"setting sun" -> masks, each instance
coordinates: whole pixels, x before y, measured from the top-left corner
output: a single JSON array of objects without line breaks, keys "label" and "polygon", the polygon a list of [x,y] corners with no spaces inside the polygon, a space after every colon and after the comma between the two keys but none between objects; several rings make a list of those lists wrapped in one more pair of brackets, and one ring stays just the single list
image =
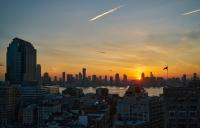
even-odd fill
[{"label": "setting sun", "polygon": [[141,73],[147,71],[145,69],[147,68],[144,67],[138,67],[136,68],[132,71],[133,73],[134,78],[138,80],[142,79],[141,78]]},{"label": "setting sun", "polygon": [[141,76],[138,75],[136,78],[137,80],[141,80]]}]

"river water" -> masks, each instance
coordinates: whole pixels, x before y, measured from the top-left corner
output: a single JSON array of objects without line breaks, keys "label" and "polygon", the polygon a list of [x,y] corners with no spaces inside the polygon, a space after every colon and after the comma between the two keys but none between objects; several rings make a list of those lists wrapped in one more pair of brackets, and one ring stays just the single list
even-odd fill
[{"label": "river water", "polygon": [[[103,88],[108,88],[110,94],[120,94],[118,95],[122,97],[125,93],[128,88],[129,87],[124,87],[108,86],[100,86]],[[163,93],[163,87],[150,87],[148,88],[144,88],[147,93],[148,91],[148,95],[151,96],[158,96]],[[96,93],[96,89],[101,87],[78,87],[84,90],[83,91],[85,94],[90,93]],[[65,89],[64,87],[60,87],[60,92]]]}]

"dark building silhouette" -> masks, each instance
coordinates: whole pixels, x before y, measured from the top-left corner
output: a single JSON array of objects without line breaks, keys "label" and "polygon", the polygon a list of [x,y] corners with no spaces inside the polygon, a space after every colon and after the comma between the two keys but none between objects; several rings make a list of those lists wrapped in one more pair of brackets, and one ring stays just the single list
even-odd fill
[{"label": "dark building silhouette", "polygon": [[79,72],[78,77],[79,77],[79,81],[81,81],[83,79],[82,76],[81,72]]},{"label": "dark building silhouette", "polygon": [[65,72],[62,72],[62,76],[63,84],[65,83],[66,79],[65,80],[66,76]]},{"label": "dark building silhouette", "polygon": [[86,68],[83,68],[82,70],[83,80],[86,80]]},{"label": "dark building silhouette", "polygon": [[119,73],[116,73],[115,76],[115,80],[116,84],[119,84],[120,82],[120,78]]},{"label": "dark building silhouette", "polygon": [[127,80],[127,75],[125,73],[123,76],[123,80],[124,84],[126,84],[128,79]]},{"label": "dark building silhouette", "polygon": [[113,78],[114,77],[110,76],[110,84],[113,84]]},{"label": "dark building silhouette", "polygon": [[107,83],[108,79],[107,75],[105,75],[104,82]]},{"label": "dark building silhouette", "polygon": [[20,83],[24,81],[35,81],[36,63],[36,50],[31,43],[18,38],[14,38],[12,42],[10,43],[8,48],[7,49],[7,62],[6,77],[6,81],[8,81],[12,83]]},{"label": "dark building silhouette", "polygon": [[41,66],[42,65],[38,64],[36,66],[36,79],[39,85],[41,85],[42,81],[41,76]]},{"label": "dark building silhouette", "polygon": [[5,85],[1,85],[3,86],[0,86],[0,128],[1,126],[2,125],[13,124],[16,120],[15,112],[16,108],[16,88],[12,86]]},{"label": "dark building silhouette", "polygon": [[154,76],[152,72],[150,72],[150,78],[153,78]]},{"label": "dark building silhouette", "polygon": [[183,85],[185,85],[187,80],[186,74],[183,74],[182,78],[181,78]]},{"label": "dark building silhouette", "polygon": [[92,77],[91,79],[91,76],[89,76],[85,78],[89,81],[91,81]]},{"label": "dark building silhouette", "polygon": [[141,80],[144,80],[145,79],[145,75],[143,71],[141,75]]},{"label": "dark building silhouette", "polygon": [[163,90],[164,105],[165,119],[165,128],[199,128],[200,126],[200,121],[199,123],[200,117],[200,91],[198,88],[194,87],[189,87],[183,86],[185,87],[178,86],[180,87],[165,87]]},{"label": "dark building silhouette", "polygon": [[50,84],[51,84],[51,78],[47,72],[45,72],[43,76],[43,84],[47,85]]},{"label": "dark building silhouette", "polygon": [[67,81],[70,85],[74,80],[73,74],[67,74]]},{"label": "dark building silhouette", "polygon": [[96,75],[92,75],[92,82],[97,82],[97,76]]},{"label": "dark building silhouette", "polygon": [[198,80],[197,73],[193,73],[193,77],[192,80]]}]

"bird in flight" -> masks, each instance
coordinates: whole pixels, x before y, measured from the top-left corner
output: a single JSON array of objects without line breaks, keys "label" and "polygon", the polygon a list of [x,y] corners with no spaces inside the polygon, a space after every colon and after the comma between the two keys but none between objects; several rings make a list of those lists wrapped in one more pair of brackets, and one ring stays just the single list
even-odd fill
[{"label": "bird in flight", "polygon": [[104,54],[106,52],[102,51],[96,51],[96,52]]}]

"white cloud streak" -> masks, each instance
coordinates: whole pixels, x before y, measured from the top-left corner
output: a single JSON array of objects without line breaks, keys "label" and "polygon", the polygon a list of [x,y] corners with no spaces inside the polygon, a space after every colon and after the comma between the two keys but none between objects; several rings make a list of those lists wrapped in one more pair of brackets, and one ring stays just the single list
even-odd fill
[{"label": "white cloud streak", "polygon": [[112,9],[101,14],[96,16],[95,17],[90,19],[89,21],[94,21],[98,19],[99,18],[103,17],[103,16],[118,10],[119,9],[125,6],[123,5],[116,7]]},{"label": "white cloud streak", "polygon": [[184,15],[188,15],[194,13],[200,12],[200,9],[199,9],[185,13],[181,14]]}]

